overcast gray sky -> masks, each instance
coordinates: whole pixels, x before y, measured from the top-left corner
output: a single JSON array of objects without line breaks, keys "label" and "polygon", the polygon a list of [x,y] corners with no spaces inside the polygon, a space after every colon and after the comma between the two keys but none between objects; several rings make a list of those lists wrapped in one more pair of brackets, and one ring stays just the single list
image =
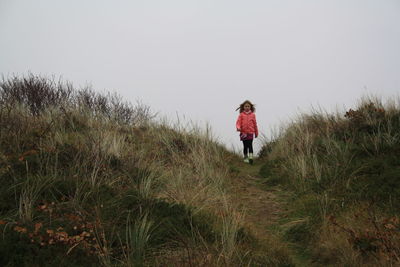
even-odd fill
[{"label": "overcast gray sky", "polygon": [[176,115],[201,123],[209,122],[221,142],[239,148],[241,144],[235,131],[236,107],[247,98],[257,105],[257,117],[260,130],[269,137],[272,129],[291,118],[300,110],[307,111],[312,106],[320,106],[330,111],[337,107],[353,107],[363,94],[377,94],[383,98],[397,96],[400,88],[400,0],[247,0],[139,0],[122,1],[76,0],[0,0],[0,75],[22,75],[28,73],[61,76],[79,88],[91,83],[95,90],[117,92],[129,101],[140,100],[162,115],[175,119]]}]

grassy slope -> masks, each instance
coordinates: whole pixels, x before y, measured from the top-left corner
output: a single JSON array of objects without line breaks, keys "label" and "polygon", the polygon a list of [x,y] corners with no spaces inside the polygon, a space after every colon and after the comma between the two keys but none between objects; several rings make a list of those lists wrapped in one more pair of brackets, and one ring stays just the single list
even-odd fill
[{"label": "grassy slope", "polygon": [[[208,130],[203,130],[196,126],[188,127],[155,122],[146,106],[132,106],[111,95],[106,96],[86,90],[77,92],[68,84],[56,83],[40,77],[29,76],[5,81],[1,84],[0,99],[0,177],[2,185],[0,192],[0,228],[2,235],[0,246],[0,266],[38,266],[49,265],[72,266],[160,266],[241,266],[290,265],[284,246],[265,246],[266,238],[259,239],[251,229],[262,229],[246,225],[243,208],[234,201],[236,188],[244,195],[249,190],[270,202],[259,189],[248,189],[240,174],[232,166],[238,163],[239,159],[213,140]],[[254,222],[256,208],[252,207],[250,217]],[[240,203],[249,207],[253,200],[245,200]]]},{"label": "grassy slope", "polygon": [[399,207],[395,200],[399,198],[399,108],[395,105],[383,107],[379,102],[361,104],[357,110],[349,112],[346,117],[340,115],[315,114],[304,116],[287,128],[278,139],[265,145],[263,154],[252,167],[214,141],[208,129],[155,122],[148,108],[142,105],[132,106],[111,95],[106,96],[87,91],[76,91],[68,84],[55,83],[43,78],[31,76],[2,82],[0,93],[0,177],[2,185],[0,192],[0,229],[3,233],[0,245],[0,265],[37,266],[57,264],[61,266],[267,266],[388,265],[397,263],[399,252]]},{"label": "grassy slope", "polygon": [[280,194],[280,203],[287,203],[287,217],[281,219],[280,224],[276,229],[286,241],[298,248],[299,254],[309,259],[317,266],[374,266],[378,265],[391,266],[398,264],[400,260],[399,209],[398,200],[400,196],[400,163],[399,159],[400,145],[400,111],[398,103],[393,102],[383,105],[377,99],[364,99],[356,110],[350,110],[345,114],[327,114],[316,112],[310,115],[303,115],[287,127],[277,139],[265,145],[262,153],[264,164],[259,172],[267,186],[283,189],[284,194]]}]

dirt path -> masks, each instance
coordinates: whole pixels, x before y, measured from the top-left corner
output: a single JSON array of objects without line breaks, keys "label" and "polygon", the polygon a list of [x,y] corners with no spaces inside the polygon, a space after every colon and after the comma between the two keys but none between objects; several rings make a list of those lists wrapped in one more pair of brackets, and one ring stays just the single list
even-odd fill
[{"label": "dirt path", "polygon": [[234,165],[238,173],[232,179],[232,201],[239,204],[238,208],[244,210],[244,227],[262,244],[268,247],[272,244],[279,247],[279,243],[286,248],[287,257],[290,258],[291,262],[294,266],[313,266],[308,259],[302,257],[284,241],[277,234],[274,229],[279,223],[279,219],[286,215],[285,205],[282,201],[282,193],[279,189],[267,187],[261,183],[262,179],[259,174],[262,163],[257,163],[254,165],[249,165],[241,162]]},{"label": "dirt path", "polygon": [[244,225],[259,240],[267,239],[270,234],[268,234],[268,227],[277,222],[281,213],[281,206],[277,200],[276,192],[269,190],[262,189],[263,185],[260,182],[260,178],[258,173],[261,166],[256,164],[251,166],[243,164],[238,166],[239,174],[233,178],[233,190],[232,198],[235,203],[239,203],[239,209],[243,209],[244,213]]}]

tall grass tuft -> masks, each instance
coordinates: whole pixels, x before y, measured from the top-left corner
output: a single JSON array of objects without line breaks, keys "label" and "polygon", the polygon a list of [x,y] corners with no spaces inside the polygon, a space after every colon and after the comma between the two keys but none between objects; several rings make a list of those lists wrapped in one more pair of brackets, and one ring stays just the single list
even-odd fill
[{"label": "tall grass tuft", "polygon": [[50,185],[51,181],[48,177],[44,177],[28,175],[25,181],[21,182],[22,183],[15,185],[20,187],[19,201],[18,210],[18,216],[23,223],[27,223],[32,222],[34,215],[35,204],[37,204],[41,193]]},{"label": "tall grass tuft", "polygon": [[222,215],[222,222],[221,245],[221,257],[223,262],[228,266],[232,265],[235,261],[235,257],[237,260],[237,255],[239,248],[239,232],[242,228],[243,220],[242,222],[243,217],[243,213],[236,211],[230,206],[226,200],[224,206],[225,211]]},{"label": "tall grass tuft", "polygon": [[126,247],[127,248],[125,253],[127,266],[144,266],[147,253],[148,253],[149,243],[151,239],[152,232],[154,231],[154,221],[150,220],[148,215],[146,213],[136,218],[133,223],[130,214],[128,214],[126,228],[126,238],[127,242]]}]

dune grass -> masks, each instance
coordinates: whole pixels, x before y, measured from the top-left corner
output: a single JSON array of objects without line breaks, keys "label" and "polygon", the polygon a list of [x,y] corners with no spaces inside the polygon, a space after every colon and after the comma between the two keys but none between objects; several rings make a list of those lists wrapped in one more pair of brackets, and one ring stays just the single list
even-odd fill
[{"label": "dune grass", "polygon": [[[243,231],[241,211],[232,204],[227,190],[231,173],[228,159],[236,157],[213,138],[210,128],[196,125],[184,126],[157,119],[148,107],[140,103],[133,105],[123,101],[116,95],[97,93],[87,88],[75,90],[71,84],[31,75],[3,80],[0,85],[0,178],[2,185],[0,189],[0,266],[42,266],[47,265],[80,266],[246,266],[255,261],[248,250],[253,244]],[[257,259],[261,266],[263,260]]]},{"label": "dune grass", "polygon": [[[400,117],[400,103],[393,100],[384,104],[377,98],[364,98],[356,108],[334,114],[318,111],[301,115],[288,125],[272,140],[265,143],[255,165],[244,165],[239,156],[229,151],[214,138],[210,127],[178,122],[173,123],[154,115],[149,107],[140,103],[133,105],[112,94],[101,94],[86,88],[76,91],[71,84],[32,75],[4,80],[0,84],[0,181],[0,266],[42,266],[46,265],[79,266],[298,266],[312,264],[318,266],[394,266],[399,263],[399,237]],[[276,216],[262,212],[280,212]],[[267,207],[276,204],[279,208]]]},{"label": "dune grass", "polygon": [[360,102],[357,108],[332,114],[322,111],[314,111],[310,114],[303,114],[283,129],[277,138],[265,144],[260,154],[265,163],[260,172],[266,184],[280,187],[289,192],[290,197],[288,218],[281,222],[283,235],[286,239],[294,244],[304,253],[308,253],[315,264],[349,266],[375,266],[379,265],[392,266],[400,263],[399,209],[398,200],[400,196],[400,163],[399,159],[400,143],[400,99],[388,101],[385,105],[376,97],[365,97]]}]

